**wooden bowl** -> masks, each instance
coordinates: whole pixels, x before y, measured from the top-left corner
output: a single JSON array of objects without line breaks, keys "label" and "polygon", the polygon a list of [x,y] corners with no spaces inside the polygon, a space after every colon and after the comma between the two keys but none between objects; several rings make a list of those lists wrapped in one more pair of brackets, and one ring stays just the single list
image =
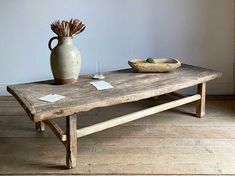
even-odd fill
[{"label": "wooden bowl", "polygon": [[160,73],[169,72],[174,70],[181,66],[181,64],[179,60],[170,58],[158,58],[154,59],[155,63],[149,63],[145,61],[147,60],[139,59],[133,59],[127,62],[136,72],[155,73]]}]

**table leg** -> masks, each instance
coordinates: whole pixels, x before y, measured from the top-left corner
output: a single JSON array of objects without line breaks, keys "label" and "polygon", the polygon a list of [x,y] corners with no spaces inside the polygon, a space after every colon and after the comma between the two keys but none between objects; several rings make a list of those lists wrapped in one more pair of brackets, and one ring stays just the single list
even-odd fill
[{"label": "table leg", "polygon": [[197,93],[201,95],[201,99],[197,101],[196,110],[196,115],[199,119],[200,118],[205,116],[205,108],[206,92],[206,83],[200,83],[202,84],[198,84]]},{"label": "table leg", "polygon": [[66,164],[68,168],[72,168],[76,166],[77,154],[77,119],[76,115],[71,115],[66,117],[66,131],[67,137],[66,154]]},{"label": "table leg", "polygon": [[45,124],[44,123],[40,121],[41,122],[35,122],[35,126],[36,130],[41,132],[44,131],[45,131]]}]

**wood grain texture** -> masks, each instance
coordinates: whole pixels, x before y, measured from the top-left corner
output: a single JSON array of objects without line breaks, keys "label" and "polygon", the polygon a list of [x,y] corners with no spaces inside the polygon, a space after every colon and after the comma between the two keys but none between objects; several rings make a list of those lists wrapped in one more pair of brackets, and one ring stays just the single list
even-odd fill
[{"label": "wood grain texture", "polygon": [[[25,84],[13,85],[7,87],[9,92],[16,97],[16,98],[34,122],[65,116],[99,107],[103,107],[127,102],[131,102],[156,96],[161,95],[192,86],[209,81],[218,77],[221,76],[221,73],[211,70],[192,66],[183,64],[182,66],[175,71],[170,73],[134,73],[130,69],[111,72],[105,74],[106,80],[111,83],[115,88],[98,92],[92,85],[88,84],[92,79],[88,76],[80,76],[77,84],[72,85],[54,85],[52,81],[45,81]],[[55,103],[51,103],[40,101],[38,98],[52,93],[58,94],[66,96],[66,98]]]},{"label": "wood grain texture", "polygon": [[[77,158],[77,166],[71,170],[67,170],[64,166],[65,159],[63,154],[64,148],[51,132],[47,127],[44,133],[36,133],[34,129],[34,123],[28,120],[25,115],[21,116],[15,115],[11,112],[14,107],[9,107],[8,115],[0,115],[0,175],[104,175],[169,175],[212,175],[218,175],[235,174],[235,104],[235,99],[232,97],[225,100],[216,97],[207,101],[207,111],[206,118],[199,119],[194,117],[195,105],[191,103],[160,113],[136,121],[85,137],[79,139],[79,150]],[[144,108],[150,107],[155,104],[160,104],[166,99],[163,97],[156,100],[147,100],[103,108],[99,108],[79,114],[78,125],[86,126],[115,117],[140,110]],[[54,119],[61,127],[65,128],[65,119],[64,118]]]},{"label": "wood grain texture", "polygon": [[42,122],[35,122],[35,127],[38,132],[42,132],[45,131],[45,124]]},{"label": "wood grain texture", "polygon": [[66,146],[66,164],[68,169],[75,167],[77,162],[77,119],[76,115],[71,115],[66,117],[66,133],[67,137]]},{"label": "wood grain texture", "polygon": [[197,93],[201,95],[201,99],[197,101],[196,110],[196,116],[199,118],[201,118],[205,116],[205,111],[206,95],[206,83],[201,83],[200,85],[199,83],[197,90],[198,88]]}]

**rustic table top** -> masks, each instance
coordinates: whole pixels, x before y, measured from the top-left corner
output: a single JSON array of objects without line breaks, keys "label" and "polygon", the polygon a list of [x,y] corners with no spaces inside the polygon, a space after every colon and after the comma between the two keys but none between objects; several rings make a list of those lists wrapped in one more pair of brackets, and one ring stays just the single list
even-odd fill
[{"label": "rustic table top", "polygon": [[[130,69],[109,72],[105,74],[105,80],[113,85],[114,88],[99,91],[88,82],[95,81],[89,76],[80,76],[77,83],[73,85],[54,85],[52,80],[37,82],[12,85],[8,86],[7,89],[19,102],[23,107],[34,122],[60,117],[71,115],[78,112],[87,111],[94,108],[108,106],[122,103],[135,101],[161,95],[199,84],[216,78],[222,75],[221,73],[208,69],[201,68],[189,65],[182,64],[182,66],[173,72],[167,73],[135,73]],[[37,99],[49,94],[57,94],[65,96],[65,98],[53,103],[45,102]]]}]

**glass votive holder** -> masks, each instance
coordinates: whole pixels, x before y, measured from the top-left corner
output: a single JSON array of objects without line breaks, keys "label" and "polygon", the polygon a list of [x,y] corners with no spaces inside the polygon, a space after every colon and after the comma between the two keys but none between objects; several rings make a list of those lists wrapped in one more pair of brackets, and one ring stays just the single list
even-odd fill
[{"label": "glass votive holder", "polygon": [[95,75],[94,74],[93,79],[99,79],[100,80],[105,78],[105,76],[103,74],[103,62],[99,60],[99,61],[96,62]]}]

